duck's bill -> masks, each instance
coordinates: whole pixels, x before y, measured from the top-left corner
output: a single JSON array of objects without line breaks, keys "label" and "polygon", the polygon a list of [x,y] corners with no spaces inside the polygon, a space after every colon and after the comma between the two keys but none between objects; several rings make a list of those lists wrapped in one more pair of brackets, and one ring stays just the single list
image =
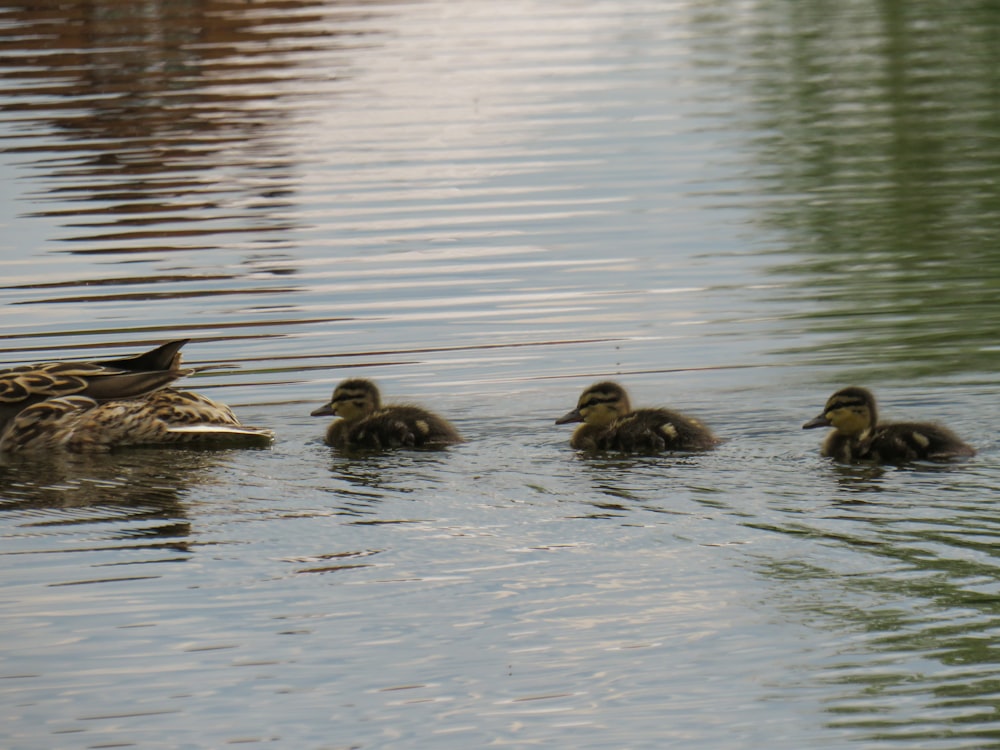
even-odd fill
[{"label": "duck's bill", "polygon": [[335,416],[336,412],[334,410],[332,403],[328,403],[311,412],[310,415],[315,417],[322,416]]},{"label": "duck's bill", "polygon": [[583,418],[578,409],[574,409],[556,420],[555,424],[563,424],[583,421]]},{"label": "duck's bill", "polygon": [[820,414],[802,425],[802,429],[810,429],[819,427],[830,426],[831,424],[824,414]]}]

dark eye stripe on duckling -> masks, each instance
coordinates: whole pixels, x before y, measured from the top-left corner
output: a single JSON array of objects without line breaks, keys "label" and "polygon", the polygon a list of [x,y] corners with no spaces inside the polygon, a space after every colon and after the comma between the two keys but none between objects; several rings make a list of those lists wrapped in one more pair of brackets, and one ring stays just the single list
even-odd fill
[{"label": "dark eye stripe on duckling", "polygon": [[860,398],[842,398],[827,406],[826,411],[828,412],[844,408],[859,407],[865,405],[865,400]]},{"label": "dark eye stripe on duckling", "polygon": [[579,408],[586,408],[598,405],[599,404],[609,404],[618,402],[620,398],[613,395],[602,394],[600,395],[595,395],[591,397],[584,403]]},{"label": "dark eye stripe on duckling", "polygon": [[360,391],[349,391],[345,392],[342,392],[335,394],[330,403],[338,403],[346,401],[359,400],[364,399],[367,393]]}]

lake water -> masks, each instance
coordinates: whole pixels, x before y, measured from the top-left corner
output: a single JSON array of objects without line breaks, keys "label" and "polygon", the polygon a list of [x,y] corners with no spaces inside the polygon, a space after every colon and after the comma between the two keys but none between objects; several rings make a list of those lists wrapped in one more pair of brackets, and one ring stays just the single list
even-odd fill
[{"label": "lake water", "polygon": [[[237,745],[317,749],[425,747],[722,748],[994,748],[1000,736],[1000,518],[997,513],[1000,328],[1000,118],[996,117],[1000,10],[979,2],[665,2],[650,0],[484,2],[187,1],[2,4],[0,8],[0,353],[4,364],[125,355],[182,336],[188,363],[220,365],[187,382],[279,436],[269,451],[152,451],[0,461],[0,745],[11,748],[215,748]],[[818,456],[819,433],[800,429],[839,385],[872,386],[886,416],[946,421],[981,451],[959,466],[839,467]],[[570,428],[552,424],[592,381],[618,378],[640,405],[670,405],[705,419],[726,442],[708,455],[586,458],[569,449]],[[469,441],[446,451],[342,457],[321,443],[326,421],[308,417],[341,378],[373,377],[387,397],[423,403],[450,417]]]}]

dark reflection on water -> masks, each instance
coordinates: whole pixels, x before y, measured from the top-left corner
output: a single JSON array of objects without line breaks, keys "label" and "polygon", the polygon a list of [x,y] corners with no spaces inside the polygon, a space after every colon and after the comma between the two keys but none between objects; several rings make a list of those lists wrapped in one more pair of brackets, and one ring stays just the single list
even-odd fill
[{"label": "dark reflection on water", "polygon": [[[330,449],[332,459],[328,471],[337,484],[330,488],[331,496],[338,513],[362,517],[361,523],[406,522],[406,519],[374,519],[369,517],[379,515],[379,502],[387,497],[402,498],[412,494],[417,499],[425,497],[434,491],[435,485],[441,481],[441,473],[448,459],[446,451],[358,452],[336,452]],[[416,518],[422,515],[422,505],[416,503],[412,508]]]},{"label": "dark reflection on water", "polygon": [[382,550],[356,550],[318,555],[310,557],[290,558],[287,562],[303,564],[305,566],[296,570],[297,574],[317,574],[335,573],[372,567],[373,563],[359,562],[355,561],[379,554]]},{"label": "dark reflection on water", "polygon": [[[46,308],[35,316],[50,318],[49,306],[58,303],[72,309],[72,324],[43,332],[92,338],[103,330],[173,331],[203,305],[201,320],[190,320],[189,329],[229,329],[275,325],[266,311],[299,288],[287,280],[298,272],[292,257],[282,249],[296,223],[290,212],[299,179],[297,161],[281,138],[295,110],[287,100],[301,94],[311,78],[329,80],[348,77],[348,71],[327,65],[315,70],[301,64],[318,50],[357,45],[366,33],[352,22],[371,15],[361,3],[333,10],[315,2],[254,2],[251,13],[245,4],[210,0],[143,3],[93,2],[0,4],[0,69],[7,123],[1,138],[6,155],[38,176],[30,194],[21,194],[22,224],[43,226],[48,235],[41,250],[81,257],[81,262],[54,265],[50,259],[9,264],[1,297],[10,304]],[[253,298],[260,298],[254,319],[231,319],[233,308],[249,307]],[[91,310],[83,331],[74,311]],[[321,20],[341,19],[343,34]],[[233,258],[207,257],[222,246]]]},{"label": "dark reflection on water", "polygon": [[52,510],[69,512],[121,508],[132,514],[144,513],[147,517],[173,518],[184,517],[182,498],[186,487],[197,482],[204,471],[219,462],[216,454],[204,451],[133,451],[123,454],[70,454],[47,456],[5,456],[0,463],[0,499],[4,511]]},{"label": "dark reflection on water", "polygon": [[[21,4],[0,9],[7,30],[0,50],[6,71],[0,79],[14,83],[5,110],[25,126],[8,137],[7,149],[21,155],[43,154],[50,187],[36,216],[56,219],[71,232],[61,240],[75,243],[70,252],[97,253],[168,251],[210,246],[213,234],[281,232],[291,226],[282,215],[293,187],[291,162],[280,146],[269,141],[269,131],[288,111],[279,95],[263,94],[267,87],[277,87],[290,75],[301,75],[295,57],[312,49],[319,34],[310,29],[318,11],[317,3],[255,2],[253,14],[233,3],[202,0],[178,3],[126,4],[111,2]],[[62,148],[37,139],[38,126],[58,132]],[[274,13],[280,11],[285,22],[276,28]],[[323,44],[332,43],[328,33],[322,34]]]},{"label": "dark reflection on water", "polygon": [[[192,551],[192,521],[186,498],[192,488],[211,482],[210,475],[224,454],[199,451],[135,451],[122,454],[33,456],[9,456],[0,461],[0,512],[7,530],[2,555],[15,571],[19,565],[37,565],[46,552],[55,550],[85,559],[105,561],[71,567],[48,584],[54,586],[143,578],[148,576],[131,573],[110,574],[108,568],[120,565],[187,561]],[[108,554],[122,556],[120,561],[105,559]]]},{"label": "dark reflection on water", "polygon": [[690,475],[713,463],[713,458],[702,454],[671,453],[660,456],[634,456],[577,454],[574,458],[578,465],[578,474],[590,487],[586,502],[596,508],[596,512],[583,514],[582,518],[604,518],[625,517],[636,511],[670,515],[697,512],[693,507],[676,507],[670,490],[672,486],[684,487],[685,493],[698,489],[690,484]]}]

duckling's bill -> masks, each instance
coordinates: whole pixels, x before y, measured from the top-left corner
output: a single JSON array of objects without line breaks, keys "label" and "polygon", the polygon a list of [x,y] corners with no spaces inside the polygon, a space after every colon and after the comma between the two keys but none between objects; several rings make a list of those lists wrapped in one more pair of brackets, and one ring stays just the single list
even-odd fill
[{"label": "duckling's bill", "polygon": [[314,417],[325,416],[337,416],[336,408],[333,402],[329,402],[312,411],[309,415]]},{"label": "duckling's bill", "polygon": [[822,413],[802,425],[802,429],[809,429],[833,425],[827,417],[825,413]]},{"label": "duckling's bill", "polygon": [[554,424],[565,424],[585,421],[578,408],[572,410],[556,420]]}]

